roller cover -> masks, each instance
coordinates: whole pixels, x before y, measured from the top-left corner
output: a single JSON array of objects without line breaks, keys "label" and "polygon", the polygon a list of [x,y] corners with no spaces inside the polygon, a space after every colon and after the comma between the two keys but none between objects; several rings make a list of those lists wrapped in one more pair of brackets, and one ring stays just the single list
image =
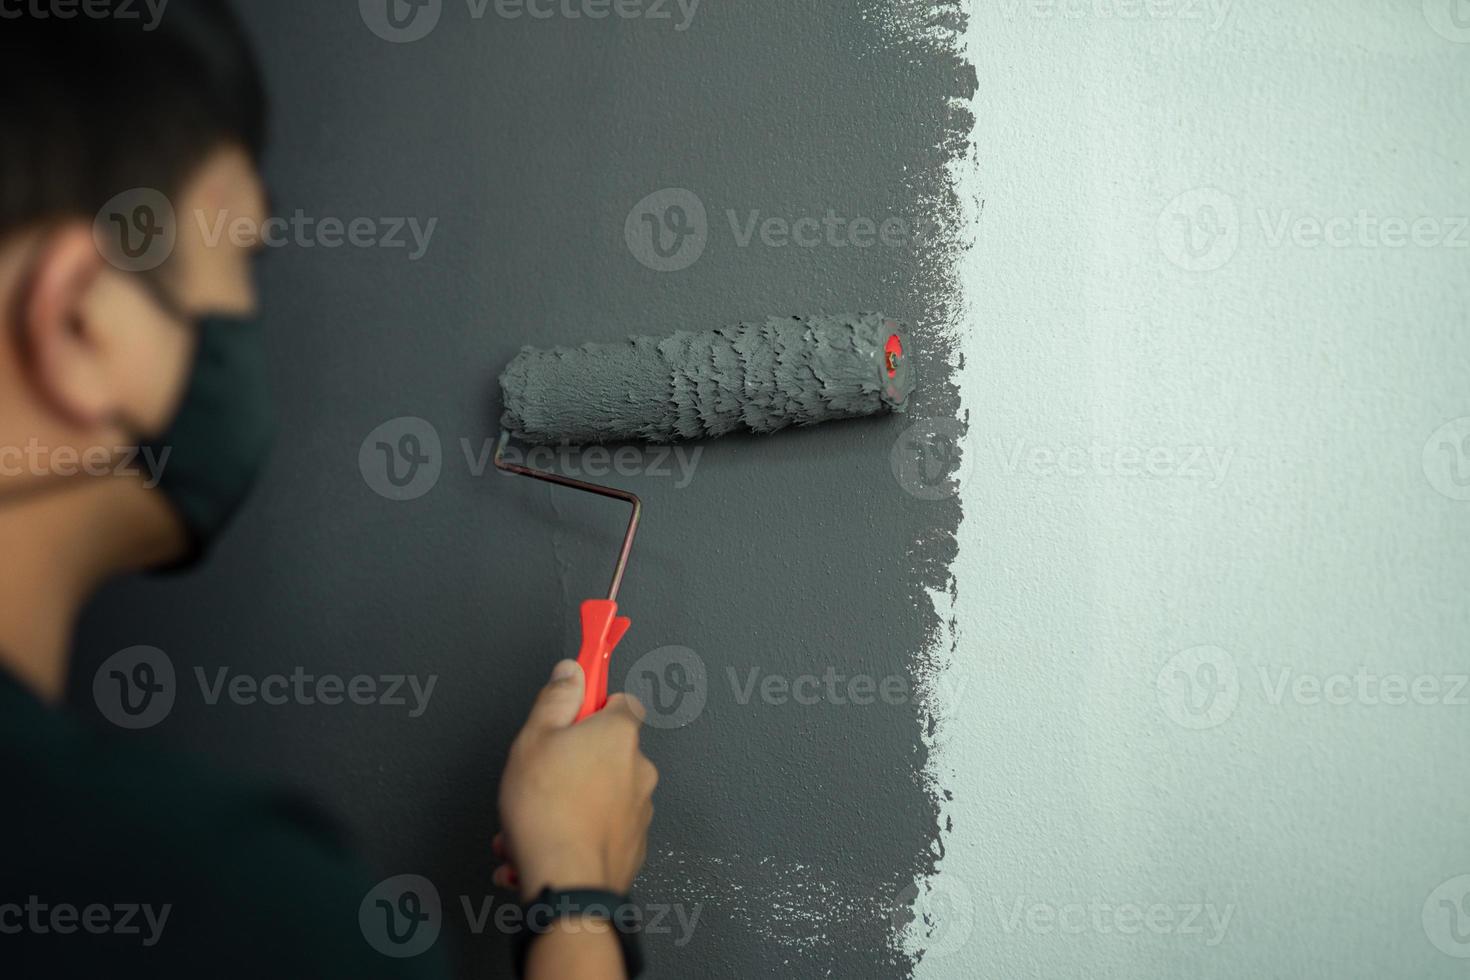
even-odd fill
[{"label": "roller cover", "polygon": [[593,444],[644,441],[659,443],[717,437],[733,432],[769,433],[787,427],[903,410],[914,385],[911,342],[900,324],[877,313],[853,315],[770,318],[762,323],[742,323],[701,333],[679,331],[666,338],[632,337],[621,342],[542,350],[525,347],[500,376],[504,405],[502,425],[518,438],[528,442]]}]

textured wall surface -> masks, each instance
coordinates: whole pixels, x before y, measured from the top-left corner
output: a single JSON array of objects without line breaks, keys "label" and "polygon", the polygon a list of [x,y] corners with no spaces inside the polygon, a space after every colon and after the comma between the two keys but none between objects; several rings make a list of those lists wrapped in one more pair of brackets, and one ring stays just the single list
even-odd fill
[{"label": "textured wall surface", "polygon": [[[941,324],[948,266],[943,167],[968,76],[947,46],[927,38],[928,4],[620,1],[609,16],[607,3],[509,3],[450,0],[396,5],[397,27],[384,4],[253,0],[240,6],[260,42],[277,111],[267,169],[278,214],[302,217],[262,259],[265,317],[286,428],[260,493],[207,572],[178,583],[135,582],[109,592],[85,624],[73,689],[83,703],[101,658],[136,643],[166,651],[180,687],[171,715],[139,735],[306,786],[343,818],[381,874],[425,876],[444,903],[443,935],[468,977],[504,974],[506,941],[478,918],[488,897],[497,772],[532,695],[576,642],[576,603],[604,592],[626,515],[613,504],[487,470],[496,429],[495,378],[522,345],[551,346],[717,326],[776,314],[881,311],[909,322],[922,355],[912,414],[642,455],[532,460],[604,478],[644,495],[645,525],[620,598],[634,625],[612,667],[614,685],[630,677],[654,706],[644,744],[664,774],[641,901],[666,907],[649,949],[653,977],[901,976],[911,963],[894,938],[915,880],[933,867],[938,804],[919,776],[925,756],[916,659],[937,625],[925,588],[943,584],[960,506],[928,483],[939,472],[902,440],[913,420],[954,415]],[[286,674],[438,677],[424,711],[385,705],[261,704],[207,696],[224,668],[227,678]],[[369,245],[343,243],[355,220]]]},{"label": "textured wall surface", "polygon": [[922,891],[913,941],[927,948],[918,977],[1463,977],[1470,948],[1470,703],[1470,274],[1470,22],[1453,2],[1057,4],[997,1],[974,6],[967,55],[977,68],[975,159],[957,170],[975,244],[964,260],[962,400],[969,421],[959,558],[956,655],[935,681],[950,706],[934,738],[933,775],[949,792],[940,874]]}]

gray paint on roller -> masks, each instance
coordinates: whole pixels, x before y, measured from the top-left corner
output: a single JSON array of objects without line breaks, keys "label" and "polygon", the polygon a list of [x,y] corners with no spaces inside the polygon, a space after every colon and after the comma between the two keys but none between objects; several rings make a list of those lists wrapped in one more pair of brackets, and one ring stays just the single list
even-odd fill
[{"label": "gray paint on roller", "polygon": [[[897,978],[912,968],[892,937],[938,848],[937,806],[924,779],[926,711],[917,703],[811,704],[762,696],[765,678],[862,677],[910,685],[928,669],[919,656],[937,628],[930,590],[947,590],[959,502],[913,497],[894,479],[892,456],[911,426],[957,412],[945,334],[952,257],[946,160],[963,147],[970,122],[949,99],[969,96],[971,81],[947,45],[913,34],[942,23],[948,6],[889,0],[844,4],[759,0],[702,4],[687,31],[656,19],[506,19],[446,1],[436,30],[416,43],[387,44],[363,27],[357,4],[256,0],[239,4],[262,48],[276,109],[267,172],[277,212],[323,218],[439,218],[422,259],[396,248],[271,248],[262,263],[263,314],[284,431],[256,496],[205,572],[177,581],[136,580],[109,590],[88,616],[79,639],[73,700],[89,713],[91,676],[109,653],[145,642],[168,652],[181,683],[172,713],[158,728],[135,735],[303,786],[341,818],[380,874],[419,873],[435,883],[447,914],[442,936],[466,977],[505,976],[508,941],[490,925],[477,933],[463,912],[503,898],[488,887],[499,766],[553,660],[575,651],[577,603],[604,592],[626,514],[608,501],[497,473],[488,463],[498,431],[498,375],[523,346],[546,348],[717,325],[772,313],[880,310],[907,323],[922,363],[908,413],[648,451],[636,475],[604,477],[642,496],[644,521],[619,601],[633,625],[610,666],[615,688],[651,669],[648,654],[673,645],[697,654],[708,678],[705,707],[684,728],[647,728],[643,744],[662,772],[648,863],[636,893],[668,913],[647,943],[651,979],[786,977]],[[429,709],[207,704],[195,677],[289,675],[298,668],[317,676],[438,675]],[[655,273],[630,254],[623,232],[633,205],[664,186],[697,193],[709,212],[704,253],[682,272]],[[374,493],[358,468],[367,435],[400,416],[421,418],[438,432],[440,474],[431,491],[404,503]],[[911,232],[901,247],[775,246],[731,232],[756,220],[824,218],[829,209],[847,220],[902,221]],[[658,453],[700,452],[690,479]],[[676,911],[698,924],[682,944]],[[585,476],[597,459],[570,457]]]},{"label": "gray paint on roller", "polygon": [[907,344],[891,369],[884,349],[892,335],[907,339],[899,324],[876,313],[858,315],[769,318],[762,323],[743,323],[702,333],[678,332],[667,338],[631,337],[619,343],[588,343],[575,348],[523,349],[500,376],[505,409],[500,423],[520,439],[543,442],[603,443],[630,441],[667,442],[718,437],[741,430],[763,435],[786,428],[902,410],[913,389],[912,348]]}]

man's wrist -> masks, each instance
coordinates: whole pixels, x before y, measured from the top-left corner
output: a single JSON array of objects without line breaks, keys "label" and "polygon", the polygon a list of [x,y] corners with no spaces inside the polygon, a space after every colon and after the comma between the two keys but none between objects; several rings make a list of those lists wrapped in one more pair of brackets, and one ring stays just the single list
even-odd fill
[{"label": "man's wrist", "polygon": [[520,964],[524,980],[539,980],[543,977],[577,977],[581,980],[600,980],[605,977],[617,980],[627,977],[627,968],[619,937],[610,926],[605,926],[600,933],[579,926],[577,921],[559,920],[533,942],[528,940],[524,963]]},{"label": "man's wrist", "polygon": [[613,880],[605,862],[592,853],[563,852],[554,859],[538,863],[533,862],[519,868],[521,901],[529,903],[545,889],[559,890],[582,889],[616,892],[622,891]]},{"label": "man's wrist", "polygon": [[[621,966],[629,977],[636,977],[642,970],[642,956],[638,940],[642,927],[641,912],[626,895],[604,890],[583,889],[555,890],[547,888],[524,905],[522,929],[516,937],[515,956],[517,975],[525,977],[529,963],[544,966],[547,957],[560,958],[570,955],[600,964],[600,968],[551,975],[610,976],[609,967]],[[548,945],[557,953],[545,953],[533,960],[529,954],[538,947]],[[616,949],[616,960],[609,962],[607,953]]]}]

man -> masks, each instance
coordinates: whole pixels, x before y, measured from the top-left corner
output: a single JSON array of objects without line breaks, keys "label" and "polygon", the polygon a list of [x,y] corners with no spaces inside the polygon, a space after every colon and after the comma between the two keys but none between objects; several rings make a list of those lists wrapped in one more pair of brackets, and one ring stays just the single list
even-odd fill
[{"label": "man", "polygon": [[[391,958],[369,947],[358,921],[371,882],[312,809],[279,791],[232,781],[188,758],[145,751],[124,738],[92,731],[61,711],[71,632],[81,606],[102,582],[118,574],[200,561],[242,500],[269,442],[270,417],[261,374],[250,251],[232,234],[207,244],[200,230],[223,219],[259,228],[267,211],[258,165],[265,122],[261,85],[243,34],[221,0],[174,0],[152,28],[119,17],[61,16],[41,4],[7,10],[0,24],[0,503],[0,976],[406,977],[442,975],[443,957]],[[604,909],[626,893],[643,860],[657,773],[638,748],[638,706],[619,696],[599,715],[573,727],[583,680],[575,662],[558,663],[513,747],[502,779],[496,884],[517,888],[523,901],[574,890],[600,892]],[[537,908],[547,926],[522,950],[531,977],[621,978],[630,951],[592,900],[555,895]],[[141,205],[109,214],[108,201],[135,188],[150,188],[182,215],[204,215],[205,221],[179,221],[166,259],[152,268],[147,246],[160,231],[158,209]]]}]

